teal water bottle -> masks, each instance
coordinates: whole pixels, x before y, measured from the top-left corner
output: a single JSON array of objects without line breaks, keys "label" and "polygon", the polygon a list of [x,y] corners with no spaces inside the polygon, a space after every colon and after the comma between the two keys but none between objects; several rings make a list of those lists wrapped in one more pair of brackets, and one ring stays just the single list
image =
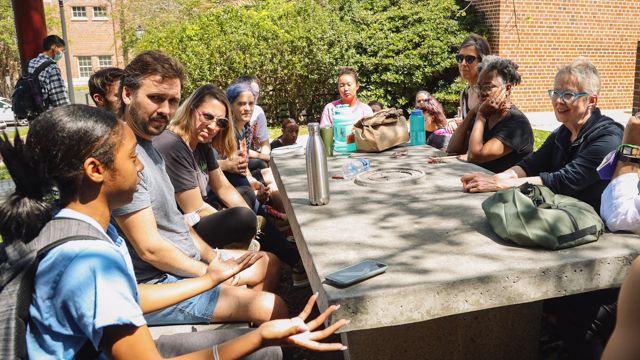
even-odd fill
[{"label": "teal water bottle", "polygon": [[411,111],[410,119],[411,141],[411,145],[423,145],[426,143],[425,124],[425,120],[422,111],[418,109]]}]

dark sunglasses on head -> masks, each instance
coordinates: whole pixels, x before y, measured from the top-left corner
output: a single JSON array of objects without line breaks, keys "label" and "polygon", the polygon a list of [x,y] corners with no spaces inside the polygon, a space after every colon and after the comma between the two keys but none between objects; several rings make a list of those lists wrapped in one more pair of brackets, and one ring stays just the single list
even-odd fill
[{"label": "dark sunglasses on head", "polygon": [[432,113],[434,112],[430,109],[426,107],[422,106],[416,106],[415,109],[418,109],[424,112],[425,111],[430,112],[428,113]]},{"label": "dark sunglasses on head", "polygon": [[463,60],[466,61],[467,64],[471,64],[475,62],[478,58],[474,56],[470,55],[456,55],[455,58],[458,64],[463,62]]},{"label": "dark sunglasses on head", "polygon": [[229,121],[227,118],[221,117],[217,117],[209,113],[200,113],[196,108],[192,109],[195,111],[199,118],[201,122],[207,125],[208,126],[215,122],[217,127],[221,129],[226,129],[229,125]]}]

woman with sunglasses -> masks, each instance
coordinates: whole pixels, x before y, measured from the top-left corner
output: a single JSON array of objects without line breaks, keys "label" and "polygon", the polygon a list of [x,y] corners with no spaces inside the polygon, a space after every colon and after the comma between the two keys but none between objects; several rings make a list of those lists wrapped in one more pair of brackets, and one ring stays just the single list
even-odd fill
[{"label": "woman with sunglasses", "polygon": [[[213,150],[235,157],[235,138],[229,122],[228,103],[221,90],[212,85],[203,85],[187,98],[177,111],[169,127],[161,134],[153,138],[153,145],[162,155],[165,161],[165,167],[174,188],[176,201],[186,220],[204,241],[214,248],[239,249],[247,249],[256,233],[257,225],[256,216],[243,197],[227,179],[221,170]],[[207,185],[211,188],[214,195],[207,198]]]},{"label": "woman with sunglasses", "polygon": [[[315,341],[324,338],[348,322],[341,320],[323,331],[313,332],[338,306],[332,306],[316,319],[305,324],[317,295],[313,296],[299,317],[266,322],[256,329],[241,329],[179,334],[161,337],[154,343],[143,316],[210,289],[255,262],[260,257],[248,252],[236,260],[219,261],[219,255],[202,276],[173,284],[137,285],[127,245],[109,222],[111,211],[130,203],[140,181],[138,174],[143,167],[136,154],[136,137],[129,127],[107,111],[83,105],[71,105],[51,109],[32,122],[26,144],[16,137],[14,147],[6,136],[0,140],[0,153],[17,187],[0,205],[0,233],[5,244],[16,245],[21,242],[28,248],[37,248],[41,235],[56,234],[56,222],[67,221],[65,236],[78,236],[76,240],[57,245],[43,256],[34,275],[33,292],[26,320],[26,339],[15,345],[25,345],[30,359],[157,359],[183,355],[182,359],[237,359],[248,355],[250,359],[282,359],[282,351],[274,346],[301,346],[317,350],[341,350],[342,344],[321,344]],[[45,198],[55,185],[61,197],[54,202]]]},{"label": "woman with sunglasses", "polygon": [[601,82],[598,71],[592,63],[584,59],[579,59],[561,68],[556,75],[553,88],[549,92],[556,119],[563,124],[550,135],[539,149],[528,158],[505,171],[493,176],[482,173],[474,173],[462,177],[464,189],[473,192],[495,191],[527,183],[545,185],[555,193],[574,197],[592,205],[596,211],[600,211],[601,196],[610,180],[601,180],[596,170],[605,156],[621,144],[624,127],[608,117],[603,115],[597,105]]},{"label": "woman with sunglasses", "polygon": [[518,65],[508,59],[488,54],[476,68],[479,72],[478,81],[473,90],[478,93],[480,102],[455,131],[449,143],[448,152],[460,154],[467,153],[467,160],[493,172],[501,172],[508,169],[521,160],[529,156],[533,152],[534,136],[530,123],[524,114],[511,103],[512,88],[521,83],[521,77],[518,71]]},{"label": "woman with sunglasses", "polygon": [[[461,94],[460,101],[461,116],[458,121],[458,126],[463,121],[476,106],[479,103],[478,94],[472,91],[477,82],[479,73],[476,70],[476,65],[482,61],[484,57],[490,54],[491,50],[490,46],[485,38],[477,34],[472,33],[463,41],[459,49],[459,53],[455,56],[459,69],[460,77],[467,81],[468,85]],[[475,117],[474,113],[471,117]]]}]

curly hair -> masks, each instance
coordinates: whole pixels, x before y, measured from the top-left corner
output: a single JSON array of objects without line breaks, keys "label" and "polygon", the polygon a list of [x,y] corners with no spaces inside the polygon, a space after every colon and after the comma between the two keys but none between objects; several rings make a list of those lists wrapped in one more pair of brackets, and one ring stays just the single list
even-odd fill
[{"label": "curly hair", "polygon": [[115,154],[124,139],[124,125],[113,114],[101,109],[84,105],[68,105],[49,110],[41,115],[31,123],[26,143],[22,142],[17,133],[12,145],[5,133],[0,142],[0,153],[15,184],[15,189],[4,201],[0,202],[0,234],[5,242],[16,240],[27,242],[35,238],[50,218],[54,204],[45,197],[55,185],[60,193],[60,206],[63,207],[78,198],[83,183],[84,163],[90,157],[96,159],[108,169],[114,171]]},{"label": "curly hair", "polygon": [[518,71],[519,66],[509,59],[500,57],[495,55],[487,55],[476,67],[477,72],[480,73],[485,70],[489,72],[495,70],[500,82],[505,85],[508,84],[515,86],[520,84],[522,79]]}]

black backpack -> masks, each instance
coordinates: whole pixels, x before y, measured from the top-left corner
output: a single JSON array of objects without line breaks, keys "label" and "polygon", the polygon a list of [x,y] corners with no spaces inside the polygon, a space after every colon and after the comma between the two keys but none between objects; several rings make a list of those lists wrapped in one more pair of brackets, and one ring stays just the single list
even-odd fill
[{"label": "black backpack", "polygon": [[[37,237],[26,245],[20,241],[15,241],[9,245],[3,245],[0,251],[0,359],[28,359],[26,343],[27,325],[30,319],[29,310],[34,289],[35,274],[39,263],[50,250],[64,243],[74,240],[97,240],[110,241],[105,235],[93,226],[83,221],[65,218],[55,218],[48,222]],[[75,358],[80,359],[96,359],[100,354],[88,339]]]},{"label": "black backpack", "polygon": [[56,62],[50,60],[44,62],[36,68],[33,73],[26,72],[16,83],[12,99],[12,104],[14,115],[19,118],[25,118],[29,120],[34,119],[48,109],[49,105],[49,99],[43,99],[43,95],[39,78],[40,73]]}]

